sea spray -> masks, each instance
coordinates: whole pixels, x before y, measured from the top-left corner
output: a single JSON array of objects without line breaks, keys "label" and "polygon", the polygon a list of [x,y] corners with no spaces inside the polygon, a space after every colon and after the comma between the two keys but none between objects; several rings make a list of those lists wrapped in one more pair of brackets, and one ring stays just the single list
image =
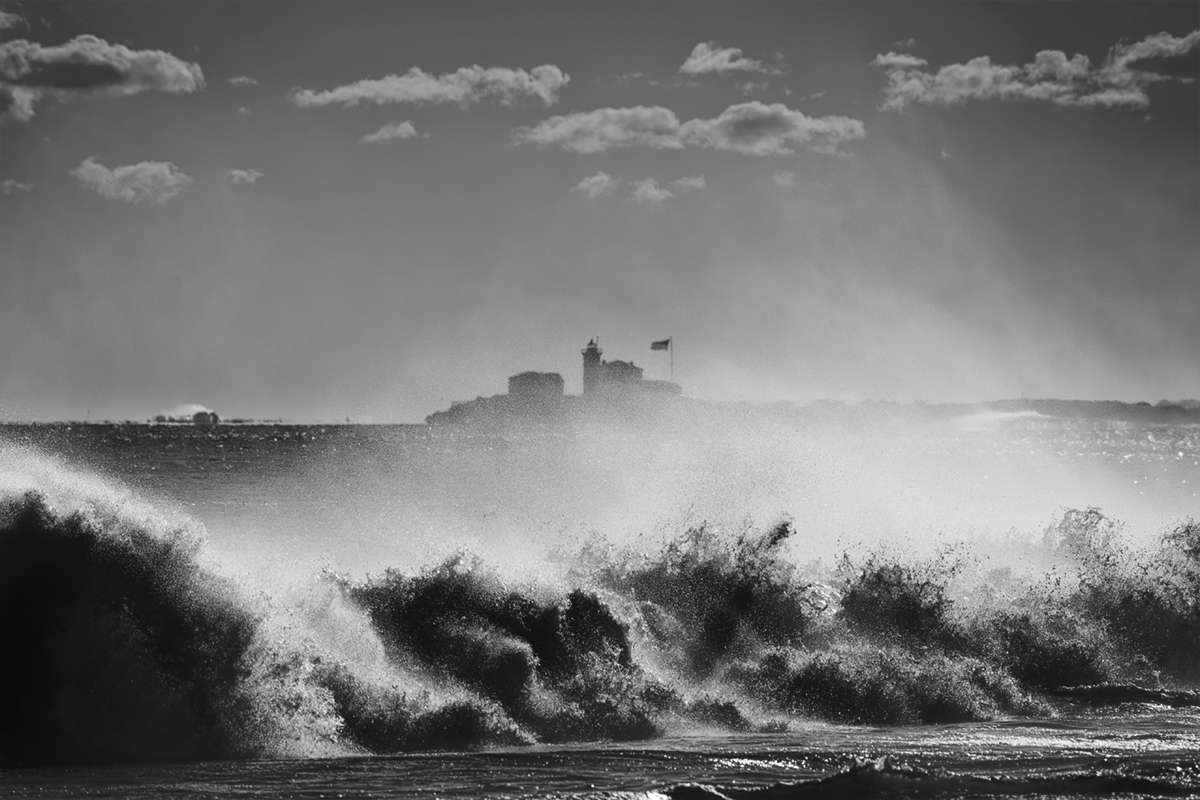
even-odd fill
[{"label": "sea spray", "polygon": [[575,555],[570,568],[534,584],[517,580],[464,553],[415,571],[391,569],[367,580],[320,573],[285,591],[239,581],[205,558],[202,527],[104,480],[6,450],[0,508],[0,643],[3,647],[3,764],[331,755],[581,741],[642,739],[686,730],[775,731],[811,718],[863,724],[914,724],[1053,714],[1067,703],[1152,702],[1193,705],[1200,661],[1200,526],[1185,520],[1150,547],[1124,544],[1116,525],[1095,509],[1067,512],[1026,548],[1042,571],[1014,580],[1005,566],[980,569],[967,541],[951,554],[916,557],[891,548],[862,548],[833,567],[797,565],[786,546],[804,533],[792,521],[731,532],[697,523],[654,552],[594,545]]}]

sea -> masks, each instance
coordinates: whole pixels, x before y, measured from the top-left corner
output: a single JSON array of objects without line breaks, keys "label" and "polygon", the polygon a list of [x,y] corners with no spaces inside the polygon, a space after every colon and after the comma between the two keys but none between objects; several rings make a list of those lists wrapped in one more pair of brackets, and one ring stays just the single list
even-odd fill
[{"label": "sea", "polygon": [[1154,421],[987,411],[940,416],[912,410],[730,405],[702,412],[606,413],[551,423],[522,420],[468,426],[70,423],[0,424],[0,796],[30,798],[507,798],[1198,797],[1200,785],[1200,416]]}]

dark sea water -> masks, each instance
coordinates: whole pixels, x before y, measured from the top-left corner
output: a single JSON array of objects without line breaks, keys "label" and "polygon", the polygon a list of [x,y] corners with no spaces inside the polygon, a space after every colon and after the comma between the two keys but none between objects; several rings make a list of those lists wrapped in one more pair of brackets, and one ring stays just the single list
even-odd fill
[{"label": "dark sea water", "polygon": [[950,420],[755,416],[732,410],[719,420],[626,420],[474,431],[413,426],[0,425],[0,641],[3,663],[0,795],[19,797],[934,797],[1200,796],[1200,790],[1200,427],[986,414]]}]

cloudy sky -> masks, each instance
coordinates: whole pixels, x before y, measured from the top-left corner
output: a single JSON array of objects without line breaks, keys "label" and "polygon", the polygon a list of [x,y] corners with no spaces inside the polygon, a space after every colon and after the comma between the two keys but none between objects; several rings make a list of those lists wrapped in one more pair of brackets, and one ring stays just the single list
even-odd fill
[{"label": "cloudy sky", "polygon": [[667,377],[666,354],[649,351],[650,341],[674,336],[676,377],[690,396],[718,400],[977,400],[1029,396],[1153,401],[1200,396],[1200,7],[1193,3],[378,3],[3,3],[0,86],[0,419],[146,418],[185,403],[202,403],[228,416],[417,421],[453,400],[504,392],[506,376],[528,369],[562,372],[569,392],[580,392],[580,347],[597,334],[609,357],[635,360],[652,377]]}]

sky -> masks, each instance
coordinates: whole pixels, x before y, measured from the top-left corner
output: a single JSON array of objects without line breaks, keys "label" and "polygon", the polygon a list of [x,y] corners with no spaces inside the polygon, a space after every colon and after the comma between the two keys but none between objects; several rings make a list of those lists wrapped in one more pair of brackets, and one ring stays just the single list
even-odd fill
[{"label": "sky", "polygon": [[188,403],[208,406],[225,417],[414,422],[454,401],[505,392],[507,376],[527,370],[561,372],[569,394],[581,391],[581,347],[597,335],[607,357],[635,361],[649,378],[667,378],[670,360],[649,343],[672,337],[675,377],[688,396],[715,401],[979,401],[1023,396],[1158,402],[1200,395],[1200,4],[1188,3],[283,2],[0,2],[0,419],[145,419]]}]

